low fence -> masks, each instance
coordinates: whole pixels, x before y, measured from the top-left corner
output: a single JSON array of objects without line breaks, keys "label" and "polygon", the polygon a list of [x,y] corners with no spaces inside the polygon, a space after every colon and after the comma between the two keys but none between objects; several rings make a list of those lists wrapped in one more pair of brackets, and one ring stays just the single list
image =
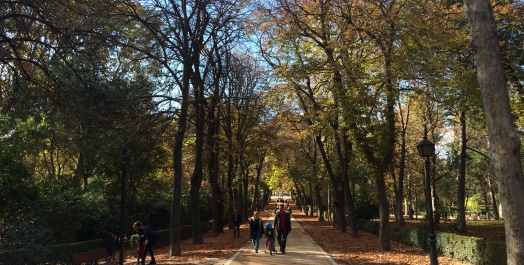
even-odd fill
[{"label": "low fence", "polygon": [[[162,246],[171,244],[170,243],[170,229],[166,229],[157,231],[159,237],[159,241],[158,244],[162,245]],[[192,228],[191,224],[186,226],[182,226],[180,229],[180,234],[181,240],[187,239],[192,237]],[[209,221],[201,224],[202,233],[209,232],[212,228],[213,221]]]},{"label": "low fence", "polygon": [[[100,239],[96,240],[86,241],[67,244],[53,245],[46,246],[28,249],[20,249],[0,251],[0,265],[11,265],[15,264],[34,265],[38,265],[43,264],[50,265],[54,264],[59,265],[66,265],[71,264],[71,255],[75,253],[84,252],[104,247],[108,249],[109,253],[115,254],[119,248],[118,241],[113,239],[104,240]],[[159,236],[159,245],[165,245],[170,244],[170,230],[168,229],[156,231]],[[180,227],[181,240],[192,238],[192,226],[190,225]],[[201,224],[201,228],[203,233],[211,230],[212,226],[212,220]]]}]

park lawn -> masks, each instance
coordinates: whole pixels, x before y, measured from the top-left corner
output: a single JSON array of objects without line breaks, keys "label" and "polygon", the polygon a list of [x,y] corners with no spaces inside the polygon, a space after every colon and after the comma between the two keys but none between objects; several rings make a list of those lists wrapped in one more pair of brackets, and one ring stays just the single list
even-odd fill
[{"label": "park lawn", "polygon": [[[455,224],[453,219],[450,221],[441,221],[436,227],[436,231],[459,234],[461,235],[468,236],[476,237],[499,242],[505,243],[505,239],[504,222],[499,220],[481,220],[467,221],[467,226],[468,232],[464,233],[457,233]],[[405,219],[406,227],[411,228],[421,228],[427,225],[424,219]],[[395,227],[398,226],[393,219],[391,225]]]}]

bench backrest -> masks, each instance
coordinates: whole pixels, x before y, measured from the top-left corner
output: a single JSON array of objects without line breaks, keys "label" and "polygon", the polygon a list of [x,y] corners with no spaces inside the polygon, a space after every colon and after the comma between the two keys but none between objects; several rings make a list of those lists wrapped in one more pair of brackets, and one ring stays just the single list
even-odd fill
[{"label": "bench backrest", "polygon": [[104,258],[108,257],[108,253],[106,248],[100,248],[100,249],[74,254],[72,256],[72,264],[75,265],[79,265],[86,262],[91,261],[97,261]]}]

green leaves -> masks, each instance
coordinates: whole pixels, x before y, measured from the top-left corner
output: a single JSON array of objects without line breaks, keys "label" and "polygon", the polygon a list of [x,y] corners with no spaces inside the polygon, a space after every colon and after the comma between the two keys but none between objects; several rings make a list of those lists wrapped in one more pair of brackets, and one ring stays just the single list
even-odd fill
[{"label": "green leaves", "polygon": [[37,194],[32,184],[31,174],[23,164],[19,156],[12,153],[9,147],[0,142],[1,147],[0,150],[0,205],[2,205],[2,209],[0,212],[0,218],[2,226],[0,235],[0,239],[4,238],[17,220],[23,220],[27,213],[27,211],[36,200],[37,198]]}]

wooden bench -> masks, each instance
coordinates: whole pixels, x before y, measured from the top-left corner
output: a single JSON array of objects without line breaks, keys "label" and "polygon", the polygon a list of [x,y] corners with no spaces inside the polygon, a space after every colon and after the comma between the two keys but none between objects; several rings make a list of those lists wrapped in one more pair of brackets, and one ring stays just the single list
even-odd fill
[{"label": "wooden bench", "polygon": [[106,248],[102,248],[94,250],[85,252],[83,252],[74,254],[73,253],[71,257],[73,265],[80,265],[83,263],[87,262],[94,261],[98,262],[101,259],[105,259],[103,260],[107,262],[104,264],[108,264],[115,265],[119,263],[118,261],[108,261],[108,257],[110,257]]}]

